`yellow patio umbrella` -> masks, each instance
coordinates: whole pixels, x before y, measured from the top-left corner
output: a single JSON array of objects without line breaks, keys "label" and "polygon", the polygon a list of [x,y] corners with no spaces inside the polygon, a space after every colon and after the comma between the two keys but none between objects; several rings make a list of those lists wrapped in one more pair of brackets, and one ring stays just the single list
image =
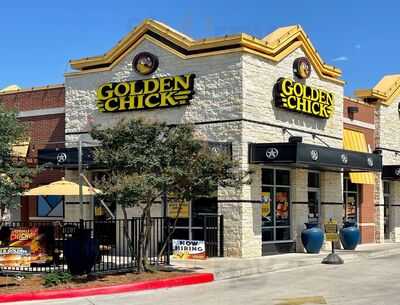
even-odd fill
[{"label": "yellow patio umbrella", "polygon": [[[24,196],[49,196],[53,195],[66,196],[80,196],[79,189],[79,184],[74,182],[68,181],[63,178],[60,180],[43,186],[37,187],[23,193]],[[93,195],[101,193],[102,192],[98,189],[85,186],[82,186],[82,195],[86,196]]]}]

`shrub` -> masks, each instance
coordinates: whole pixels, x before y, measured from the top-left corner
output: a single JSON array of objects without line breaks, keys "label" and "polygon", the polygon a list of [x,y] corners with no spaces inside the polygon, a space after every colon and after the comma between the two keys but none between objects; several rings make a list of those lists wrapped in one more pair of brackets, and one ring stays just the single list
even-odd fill
[{"label": "shrub", "polygon": [[68,272],[57,271],[53,271],[53,272],[46,274],[43,279],[44,279],[43,285],[46,287],[51,287],[70,282],[72,279],[72,275]]}]

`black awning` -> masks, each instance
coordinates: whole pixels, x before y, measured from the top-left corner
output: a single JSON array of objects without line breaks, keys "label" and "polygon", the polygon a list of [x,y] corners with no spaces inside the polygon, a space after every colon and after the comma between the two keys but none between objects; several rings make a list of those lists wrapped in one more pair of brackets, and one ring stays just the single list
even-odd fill
[{"label": "black awning", "polygon": [[384,165],[382,171],[382,179],[385,180],[400,180],[400,165]]},{"label": "black awning", "polygon": [[265,164],[282,165],[303,168],[318,169],[322,170],[342,172],[347,171],[361,172],[366,171],[382,171],[382,157],[377,154],[365,153],[321,146],[302,143],[249,143],[249,163],[256,164]]},{"label": "black awning", "polygon": [[[44,165],[45,167],[58,168],[69,168],[73,169],[78,168],[78,148],[74,147],[75,148],[38,149],[38,161],[39,165]],[[93,155],[94,147],[82,147],[82,165],[86,168],[101,168],[100,164],[95,164]],[[228,154],[232,158],[232,142],[212,142],[208,141],[207,144],[207,148],[214,151]]]},{"label": "black awning", "polygon": [[[47,167],[78,168],[78,148],[58,148],[54,149],[38,149],[38,161],[39,165],[44,165]],[[82,163],[84,167],[89,167],[94,165],[93,148],[91,147],[82,147]]]}]

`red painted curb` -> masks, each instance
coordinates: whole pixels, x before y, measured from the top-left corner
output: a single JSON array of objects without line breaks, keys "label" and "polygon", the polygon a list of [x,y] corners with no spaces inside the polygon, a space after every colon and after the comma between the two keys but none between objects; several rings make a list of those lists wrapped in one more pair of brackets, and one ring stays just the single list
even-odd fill
[{"label": "red painted curb", "polygon": [[100,287],[84,288],[77,288],[65,290],[43,290],[34,292],[0,295],[0,303],[9,302],[57,299],[62,298],[69,298],[99,295],[111,294],[146,290],[155,289],[166,288],[210,282],[214,280],[214,275],[211,273],[198,273],[179,277],[146,281],[135,283],[117,285]]}]

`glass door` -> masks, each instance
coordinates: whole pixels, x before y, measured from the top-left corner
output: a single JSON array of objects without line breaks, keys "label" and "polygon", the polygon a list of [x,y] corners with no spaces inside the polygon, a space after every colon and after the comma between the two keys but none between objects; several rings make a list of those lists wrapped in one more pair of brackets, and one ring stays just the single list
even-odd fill
[{"label": "glass door", "polygon": [[308,222],[311,223],[320,223],[320,176],[319,172],[309,171],[308,174]]},{"label": "glass door", "polygon": [[291,239],[290,230],[290,173],[288,170],[274,169],[262,169],[262,187],[261,191],[262,215],[262,242],[266,243],[271,242],[287,241]]},{"label": "glass door", "polygon": [[384,195],[384,239],[389,241],[390,237],[389,216],[390,193],[390,183],[387,181],[383,181]]},{"label": "glass door", "polygon": [[344,213],[343,220],[345,221],[354,222],[358,222],[358,212],[359,192],[359,188],[357,184],[352,183],[349,177],[344,177],[343,184],[344,182],[343,190],[344,188]]}]

